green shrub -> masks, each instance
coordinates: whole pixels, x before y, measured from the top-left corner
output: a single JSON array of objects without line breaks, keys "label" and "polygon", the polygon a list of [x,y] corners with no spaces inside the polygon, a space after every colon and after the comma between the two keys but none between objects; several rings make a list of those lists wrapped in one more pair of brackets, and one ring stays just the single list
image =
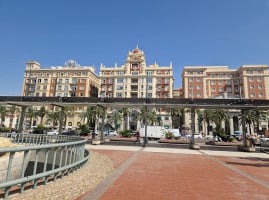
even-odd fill
[{"label": "green shrub", "polygon": [[1,127],[0,130],[0,132],[10,132],[10,128],[6,127]]},{"label": "green shrub", "polygon": [[120,131],[119,134],[123,137],[131,137],[133,134],[131,130],[123,130],[125,131]]},{"label": "green shrub", "polygon": [[36,125],[38,126],[33,128],[33,132],[31,133],[36,134],[43,134],[49,129],[45,127],[41,124],[38,124],[40,125]]},{"label": "green shrub", "polygon": [[218,136],[225,142],[229,141],[230,139],[230,135],[228,135],[226,134],[224,129],[223,128],[219,130],[217,132],[217,129],[215,133],[214,131],[213,134],[214,136]]},{"label": "green shrub", "polygon": [[168,139],[173,139],[174,138],[174,134],[173,133],[168,131],[165,135],[165,138]]},{"label": "green shrub", "polygon": [[89,126],[85,125],[87,124],[83,124],[79,126],[80,134],[82,136],[87,136],[90,131]]}]

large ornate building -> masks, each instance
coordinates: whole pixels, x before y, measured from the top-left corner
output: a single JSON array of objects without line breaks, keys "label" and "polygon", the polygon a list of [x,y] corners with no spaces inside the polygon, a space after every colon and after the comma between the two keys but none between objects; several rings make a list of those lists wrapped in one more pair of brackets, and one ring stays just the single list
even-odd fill
[{"label": "large ornate building", "polygon": [[74,96],[81,97],[98,97],[98,91],[99,81],[98,77],[95,73],[93,67],[89,66],[81,66],[73,60],[68,60],[64,66],[51,67],[47,68],[41,68],[40,64],[35,61],[31,61],[27,62],[24,75],[24,80],[22,94],[24,96],[46,96],[53,97],[57,96],[66,97],[70,97]]},{"label": "large ornate building", "polygon": [[138,48],[135,48],[133,51],[129,52],[126,63],[119,67],[116,66],[112,67],[106,67],[101,64],[100,70],[100,74],[101,88],[99,92],[99,97],[122,97],[143,98],[147,97],[152,98],[172,98],[173,92],[173,82],[174,80],[172,68],[172,63],[168,66],[160,66],[155,63],[151,65],[146,66],[146,60],[144,52]]}]

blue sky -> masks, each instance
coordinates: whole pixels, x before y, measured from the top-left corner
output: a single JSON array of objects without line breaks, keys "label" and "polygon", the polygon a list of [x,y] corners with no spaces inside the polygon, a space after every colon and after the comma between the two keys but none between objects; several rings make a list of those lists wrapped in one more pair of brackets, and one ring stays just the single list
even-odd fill
[{"label": "blue sky", "polygon": [[43,1],[29,0],[0,0],[0,65],[1,69],[0,80],[0,95],[21,95],[25,65],[26,61],[37,60],[44,67],[63,65],[65,61],[71,58],[76,60],[80,65],[94,65],[97,73],[101,62],[106,66],[121,65],[125,63],[128,51],[133,49],[138,45],[145,53],[148,64],[152,64],[156,61],[160,66],[167,66],[172,61],[175,80],[175,87],[181,87],[181,71],[185,65],[228,65],[232,68],[237,68],[244,64],[269,64],[269,0],[139,0],[47,0]]}]

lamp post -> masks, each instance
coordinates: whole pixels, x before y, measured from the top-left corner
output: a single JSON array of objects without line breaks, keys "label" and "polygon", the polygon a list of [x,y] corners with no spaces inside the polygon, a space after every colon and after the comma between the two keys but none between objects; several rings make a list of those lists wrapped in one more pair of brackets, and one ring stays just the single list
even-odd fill
[{"label": "lamp post", "polygon": [[148,118],[147,120],[148,116],[147,104],[148,102],[148,78],[149,76],[147,70],[146,73],[146,95],[145,102],[146,100],[145,105],[145,122],[144,126],[145,124],[145,129],[144,142],[143,146],[146,146],[148,142],[147,133],[147,122]]}]

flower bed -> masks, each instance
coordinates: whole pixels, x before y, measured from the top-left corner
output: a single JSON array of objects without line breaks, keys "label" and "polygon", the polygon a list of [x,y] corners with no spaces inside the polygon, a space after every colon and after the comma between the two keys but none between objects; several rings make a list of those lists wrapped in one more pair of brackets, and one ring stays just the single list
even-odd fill
[{"label": "flower bed", "polygon": [[237,146],[243,143],[241,142],[218,142],[212,141],[208,141],[204,144],[210,145],[223,146]]},{"label": "flower bed", "polygon": [[184,138],[176,139],[171,139],[163,138],[159,140],[159,143],[168,143],[183,144],[189,144],[189,139]]},{"label": "flower bed", "polygon": [[125,137],[117,136],[109,139],[111,140],[109,141],[126,141],[133,142],[137,141],[137,138],[135,137]]}]

